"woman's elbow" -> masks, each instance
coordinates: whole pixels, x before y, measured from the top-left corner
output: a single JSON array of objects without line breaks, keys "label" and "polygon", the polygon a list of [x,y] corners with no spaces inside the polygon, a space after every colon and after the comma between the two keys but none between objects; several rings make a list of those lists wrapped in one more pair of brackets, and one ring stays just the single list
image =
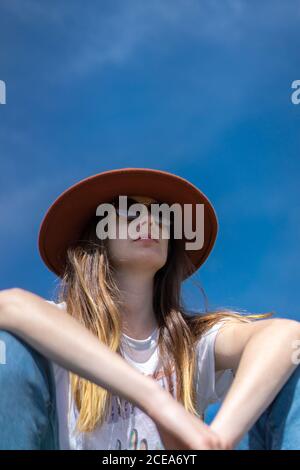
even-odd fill
[{"label": "woman's elbow", "polygon": [[299,351],[300,341],[300,322],[295,320],[279,318],[274,320],[273,325],[273,331],[269,333],[271,333],[272,340],[280,343],[283,347],[288,348],[291,352],[292,357],[294,357],[295,349]]},{"label": "woman's elbow", "polygon": [[19,288],[8,288],[10,289],[0,290],[0,329],[4,329],[12,331],[18,326],[20,316],[18,315],[21,310],[22,300],[24,291]]},{"label": "woman's elbow", "polygon": [[293,337],[300,339],[300,322],[296,320],[290,319],[284,319],[282,318],[277,320],[278,322],[278,328],[285,332]]}]

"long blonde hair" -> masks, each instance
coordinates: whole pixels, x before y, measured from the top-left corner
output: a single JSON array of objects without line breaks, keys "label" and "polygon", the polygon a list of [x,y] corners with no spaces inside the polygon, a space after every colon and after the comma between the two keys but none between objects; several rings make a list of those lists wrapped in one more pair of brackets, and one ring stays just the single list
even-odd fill
[{"label": "long blonde hair", "polygon": [[[193,272],[193,266],[183,247],[183,242],[171,237],[169,241],[168,256],[166,263],[155,275],[154,284],[153,306],[159,328],[158,347],[161,365],[167,380],[169,391],[173,390],[174,385],[171,379],[173,369],[176,373],[176,397],[188,411],[197,415],[194,377],[195,367],[195,343],[213,324],[226,317],[233,317],[243,321],[249,321],[270,316],[272,312],[261,314],[244,314],[228,309],[205,311],[205,314],[192,314],[183,306],[181,298],[181,285],[187,273]],[[96,237],[96,218],[93,218],[87,226],[79,241],[68,248],[66,268],[59,287],[58,301],[66,301],[66,310],[113,351],[121,355],[120,344],[122,329],[121,314],[122,302],[118,288],[114,278],[114,269],[110,260],[106,242]],[[76,429],[81,432],[89,432],[94,430],[96,426],[103,423],[109,412],[112,398],[110,392],[70,372],[70,379],[72,394],[79,412]]]}]

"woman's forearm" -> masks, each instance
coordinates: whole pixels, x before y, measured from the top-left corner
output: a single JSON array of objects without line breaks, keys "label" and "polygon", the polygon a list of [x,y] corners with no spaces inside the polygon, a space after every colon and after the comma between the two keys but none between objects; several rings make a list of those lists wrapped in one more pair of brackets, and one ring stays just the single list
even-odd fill
[{"label": "woman's forearm", "polygon": [[5,329],[20,337],[42,354],[59,365],[104,388],[130,401],[151,415],[151,408],[155,406],[154,402],[155,398],[161,399],[163,394],[167,393],[151,378],[144,376],[128,364],[118,354],[113,352],[82,325],[68,314],[47,302],[42,298],[30,292],[19,289],[11,289],[0,292],[0,329]]},{"label": "woman's forearm", "polygon": [[252,426],[272,401],[298,365],[292,362],[293,342],[300,339],[300,323],[291,321],[283,324],[277,322],[254,334],[247,343],[240,360],[234,380],[228,392],[220,409],[210,427],[225,439],[230,446],[234,447],[242,437]]}]

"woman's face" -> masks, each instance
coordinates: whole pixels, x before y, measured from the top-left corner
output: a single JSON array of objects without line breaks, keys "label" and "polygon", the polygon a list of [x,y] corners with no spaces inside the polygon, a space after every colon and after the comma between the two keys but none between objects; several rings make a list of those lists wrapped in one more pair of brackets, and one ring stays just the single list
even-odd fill
[{"label": "woman's face", "polygon": [[[121,215],[117,215],[117,237],[118,235],[118,229],[122,226],[127,235],[126,239],[116,238],[118,239],[108,239],[108,248],[111,260],[115,267],[135,270],[140,269],[150,272],[154,275],[160,268],[164,266],[167,260],[169,239],[167,237],[168,229],[151,216],[149,205],[148,213],[142,216],[138,224],[136,221],[136,233],[133,237],[129,228],[131,221],[127,222],[125,217]],[[156,202],[153,198],[138,196],[130,196],[135,202],[147,205]],[[151,228],[153,239],[145,237],[151,237]]]}]

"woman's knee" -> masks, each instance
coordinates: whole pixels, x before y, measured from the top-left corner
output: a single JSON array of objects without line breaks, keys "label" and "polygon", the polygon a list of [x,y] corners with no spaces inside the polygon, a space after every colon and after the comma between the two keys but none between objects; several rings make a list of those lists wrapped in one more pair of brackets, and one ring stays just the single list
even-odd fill
[{"label": "woman's knee", "polygon": [[50,365],[48,360],[41,355],[23,340],[15,335],[7,331],[0,330],[0,377],[1,391],[12,389],[18,385],[16,384],[24,385],[25,383],[32,384],[32,382],[44,384],[44,386],[48,384],[50,371]]},{"label": "woman's knee", "polygon": [[57,444],[56,427],[56,417],[54,381],[51,363],[44,357],[18,337],[6,331],[0,330],[0,341],[2,353],[2,364],[0,361],[0,388],[1,392],[0,409],[0,449],[27,449],[56,448]]}]

